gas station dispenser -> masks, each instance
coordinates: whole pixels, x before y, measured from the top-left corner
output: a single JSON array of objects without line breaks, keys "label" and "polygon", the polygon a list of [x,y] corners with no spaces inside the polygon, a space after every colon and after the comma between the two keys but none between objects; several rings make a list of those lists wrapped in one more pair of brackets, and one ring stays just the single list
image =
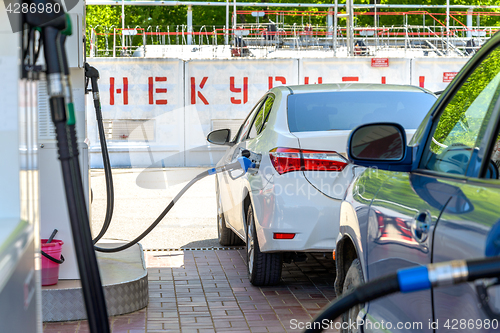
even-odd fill
[{"label": "gas station dispenser", "polygon": [[[41,307],[40,268],[35,266],[40,262],[35,256],[39,251],[40,244],[39,233],[39,204],[37,144],[37,94],[36,73],[29,70],[22,70],[22,42],[19,21],[10,23],[6,8],[10,2],[6,0],[5,4],[0,5],[0,93],[1,97],[0,112],[0,151],[1,155],[0,170],[0,318],[1,332],[42,332]],[[13,33],[13,28],[18,30]]]},{"label": "gas station dispenser", "polygon": [[[60,163],[58,159],[55,128],[52,122],[47,91],[47,84],[45,80],[39,80],[38,87],[38,150],[40,181],[40,234],[42,239],[48,239],[54,229],[58,230],[56,238],[63,241],[62,251],[65,261],[59,268],[59,279],[79,279],[78,267],[75,252],[67,208]],[[87,207],[89,207],[90,180],[89,173],[88,146],[85,142],[86,133],[85,104],[84,37],[84,16],[85,7],[83,1],[79,1],[69,12],[72,26],[72,35],[68,37],[65,44],[70,72],[70,78],[75,112],[80,163],[83,185],[85,189]]]}]

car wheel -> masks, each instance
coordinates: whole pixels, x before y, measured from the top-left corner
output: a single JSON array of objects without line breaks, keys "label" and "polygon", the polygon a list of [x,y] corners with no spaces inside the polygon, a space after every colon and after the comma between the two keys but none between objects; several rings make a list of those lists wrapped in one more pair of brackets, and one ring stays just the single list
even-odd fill
[{"label": "car wheel", "polygon": [[[364,279],[363,276],[361,266],[359,259],[355,259],[348,270],[344,281],[342,295],[344,295],[350,292],[358,286],[364,283]],[[342,315],[343,322],[351,323],[356,322],[358,314],[362,306],[360,305],[356,305],[347,312]],[[356,325],[346,325],[347,329],[343,328],[341,330],[342,333],[355,333],[360,331]],[[352,326],[356,327],[352,330]]]},{"label": "car wheel", "polygon": [[218,238],[220,245],[224,246],[229,246],[242,245],[245,243],[230,229],[226,225],[224,214],[222,207],[222,202],[218,190],[216,194],[217,198],[217,216]]},{"label": "car wheel", "polygon": [[247,234],[246,239],[247,261],[248,275],[251,283],[256,286],[276,285],[280,281],[282,269],[282,255],[279,253],[261,253],[256,232],[253,210],[251,206],[250,206],[247,213]]}]

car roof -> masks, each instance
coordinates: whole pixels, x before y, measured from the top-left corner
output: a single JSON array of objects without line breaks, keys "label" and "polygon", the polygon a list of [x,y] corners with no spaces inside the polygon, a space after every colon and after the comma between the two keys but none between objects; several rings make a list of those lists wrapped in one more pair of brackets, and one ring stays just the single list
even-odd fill
[{"label": "car roof", "polygon": [[287,90],[295,94],[306,93],[321,92],[344,91],[385,91],[425,93],[433,94],[429,91],[420,87],[409,85],[380,84],[370,83],[338,83],[336,84],[321,84],[299,85],[280,86],[281,90]]}]

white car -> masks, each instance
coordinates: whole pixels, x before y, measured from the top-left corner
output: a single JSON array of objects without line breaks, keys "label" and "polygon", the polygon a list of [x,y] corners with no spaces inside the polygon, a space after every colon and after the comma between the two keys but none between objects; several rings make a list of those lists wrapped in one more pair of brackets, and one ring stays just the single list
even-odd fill
[{"label": "white car", "polygon": [[229,130],[218,130],[210,133],[206,139],[213,144],[224,144],[230,147],[217,166],[228,164],[241,156],[243,149],[262,155],[259,169],[239,177],[238,171],[221,173],[216,178],[216,187],[218,210],[218,236],[220,244],[225,246],[246,244],[248,272],[251,283],[255,285],[270,285],[279,283],[283,261],[297,260],[304,256],[301,252],[330,252],[334,250],[339,227],[339,213],[342,200],[353,175],[353,168],[345,157],[347,139],[352,129],[363,123],[388,121],[402,123],[410,137],[435,101],[437,96],[419,87],[375,84],[325,84],[321,85],[286,86],[276,87],[267,92],[254,107],[232,140]]}]

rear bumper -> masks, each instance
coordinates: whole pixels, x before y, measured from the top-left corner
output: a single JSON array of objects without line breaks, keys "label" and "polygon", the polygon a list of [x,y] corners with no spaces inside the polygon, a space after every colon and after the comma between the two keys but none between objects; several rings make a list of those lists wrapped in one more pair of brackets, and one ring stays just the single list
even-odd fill
[{"label": "rear bumper", "polygon": [[[284,252],[288,251],[305,252],[329,252],[335,249],[336,239],[338,235],[341,200],[329,198],[314,188],[303,176],[301,172],[292,172],[292,173],[273,177],[273,181],[269,182],[267,186],[261,190],[252,192],[252,196],[256,221],[256,228],[261,252]],[[295,233],[294,239],[281,240],[273,239],[274,233]]]}]

